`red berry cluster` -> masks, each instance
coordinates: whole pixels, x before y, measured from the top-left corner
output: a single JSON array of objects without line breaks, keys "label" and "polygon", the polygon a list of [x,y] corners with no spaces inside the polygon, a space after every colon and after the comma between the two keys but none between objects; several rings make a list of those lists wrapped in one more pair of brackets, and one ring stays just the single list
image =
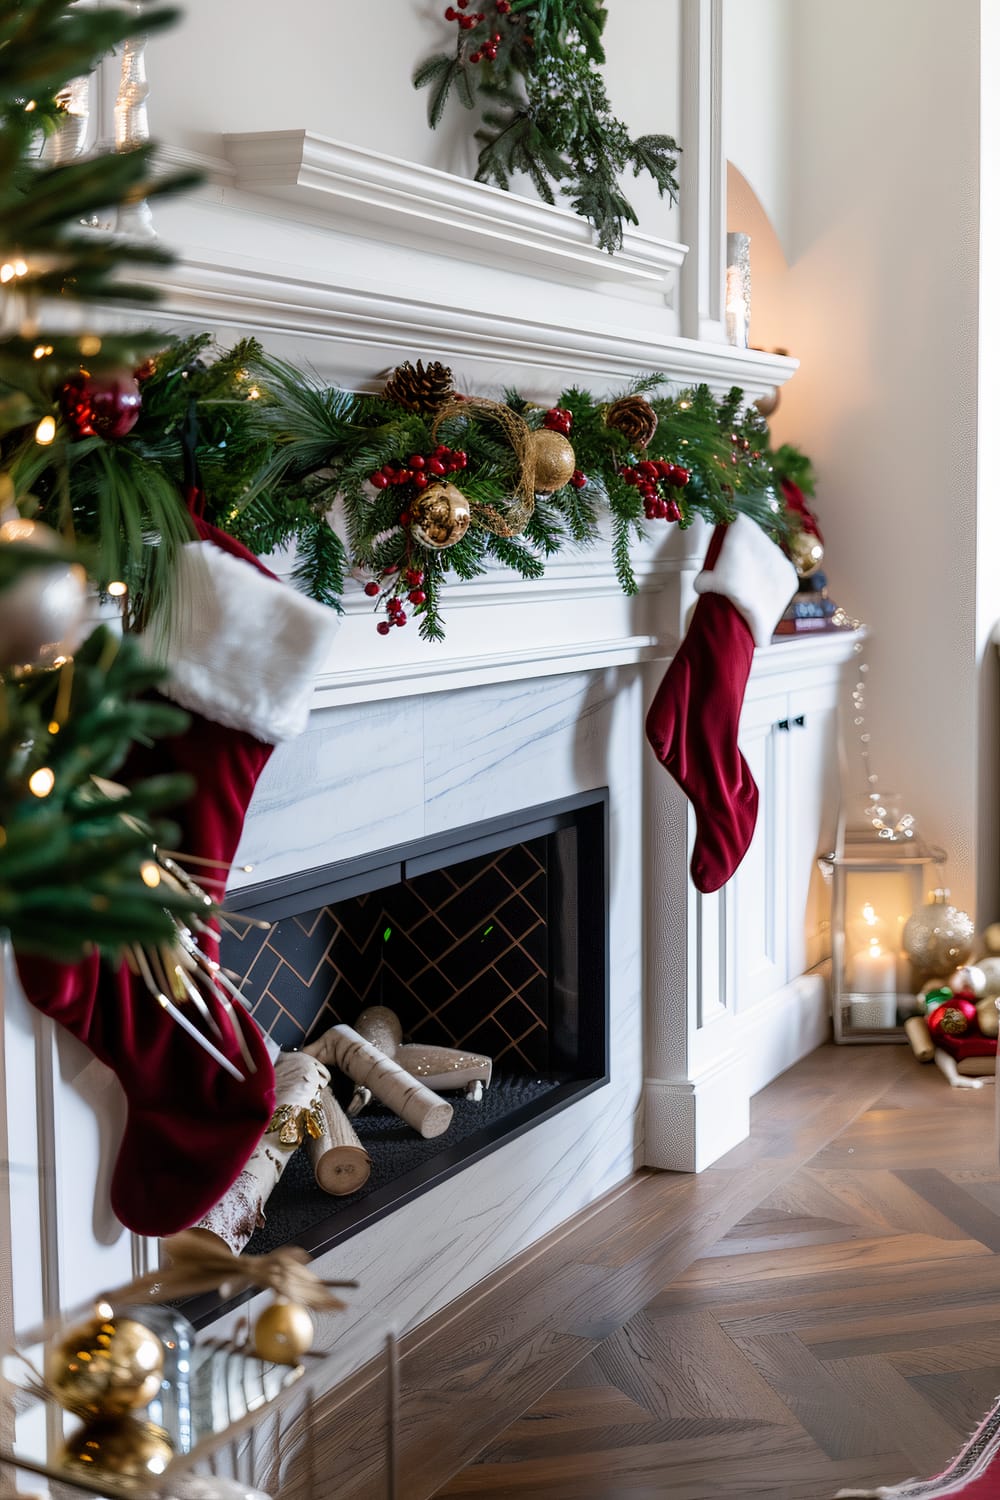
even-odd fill
[{"label": "red berry cluster", "polygon": [[428,454],[413,453],[404,461],[390,461],[370,476],[369,481],[377,489],[383,489],[388,486],[410,484],[419,492],[435,480],[467,466],[467,455],[463,450],[454,451],[441,444]]},{"label": "red berry cluster", "polygon": [[740,453],[744,455],[749,454],[752,460],[758,460],[761,456],[759,451],[755,450],[751,451],[751,443],[749,439],[733,432],[730,439],[733,446],[732,463],[737,465]]},{"label": "red berry cluster", "polygon": [[[373,580],[365,585],[364,591],[367,597],[374,599],[384,597],[387,618],[379,622],[376,627],[378,634],[386,636],[394,626],[404,627],[408,618],[401,599],[396,592],[385,591],[378,581]],[[422,586],[424,582],[424,572],[418,569],[408,568],[404,571],[403,578],[408,586],[407,601],[416,607],[426,604],[427,595]],[[394,576],[399,570],[395,568],[386,568],[383,574],[383,578]]]},{"label": "red berry cluster", "polygon": [[469,61],[474,64],[478,64],[485,58],[491,61],[496,60],[499,45],[502,40],[502,34],[497,32],[479,48],[470,54]]},{"label": "red berry cluster", "polygon": [[485,13],[461,14],[467,10],[470,0],[457,0],[458,11],[450,4],[444,12],[445,19],[449,21],[457,21],[461,30],[470,30],[486,19]]},{"label": "red berry cluster", "polygon": [[587,476],[580,469],[575,469],[568,483],[576,489],[582,489],[587,483]]},{"label": "red berry cluster", "polygon": [[663,491],[670,488],[683,488],[689,481],[690,471],[684,467],[661,460],[643,460],[636,465],[623,468],[621,473],[626,482],[637,487],[644,502],[644,512],[646,519],[664,519],[676,522],[682,518],[682,513],[676,499]]},{"label": "red berry cluster", "polygon": [[556,407],[548,410],[543,417],[542,426],[547,429],[558,432],[564,436],[568,437],[572,426],[573,417],[570,411]]}]

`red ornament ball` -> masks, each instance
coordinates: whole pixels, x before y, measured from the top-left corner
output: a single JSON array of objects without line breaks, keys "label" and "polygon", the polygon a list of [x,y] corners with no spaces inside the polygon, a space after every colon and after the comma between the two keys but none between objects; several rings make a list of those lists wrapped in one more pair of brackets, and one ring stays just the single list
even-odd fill
[{"label": "red ornament ball", "polygon": [[60,404],[64,417],[78,438],[97,436],[109,441],[123,438],[132,430],[139,418],[142,402],[139,384],[133,374],[123,372],[94,375],[82,370],[65,381],[60,394]]}]

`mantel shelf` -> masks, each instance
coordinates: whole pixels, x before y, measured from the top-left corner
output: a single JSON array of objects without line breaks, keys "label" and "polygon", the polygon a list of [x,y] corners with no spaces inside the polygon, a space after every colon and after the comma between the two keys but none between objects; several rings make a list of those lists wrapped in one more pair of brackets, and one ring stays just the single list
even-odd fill
[{"label": "mantel shelf", "polygon": [[594,283],[616,282],[656,288],[667,286],[685,258],[686,246],[626,229],[622,249],[612,257],[597,247],[591,225],[575,213],[420,164],[299,130],[226,134],[223,139],[233,187],[280,200],[307,211],[324,213],[337,229],[391,227],[395,236],[416,237],[422,247],[450,257],[464,256],[471,247],[484,266],[526,262],[537,270]]}]

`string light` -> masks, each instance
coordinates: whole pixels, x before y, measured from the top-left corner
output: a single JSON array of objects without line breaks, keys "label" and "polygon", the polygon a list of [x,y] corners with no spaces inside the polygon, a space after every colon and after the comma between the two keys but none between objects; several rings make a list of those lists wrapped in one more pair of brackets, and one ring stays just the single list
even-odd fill
[{"label": "string light", "polygon": [[161,882],[161,876],[160,871],[156,863],[151,860],[147,860],[140,866],[140,873],[143,883],[152,890],[158,887]]},{"label": "string light", "polygon": [[29,790],[38,798],[43,798],[49,795],[54,786],[55,780],[54,772],[48,767],[41,767],[32,774],[28,781]]},{"label": "string light", "polygon": [[33,350],[33,359],[40,360],[53,354],[54,350],[52,344],[44,345],[40,344]]},{"label": "string light", "polygon": [[85,335],[80,338],[78,346],[81,355],[89,357],[98,354],[102,347],[102,341],[100,337],[95,335]]},{"label": "string light", "polygon": [[50,414],[41,419],[35,430],[35,442],[42,446],[46,446],[53,442],[56,434],[56,421]]},{"label": "string light", "polygon": [[117,598],[122,597],[128,592],[128,587],[126,583],[117,579],[108,584],[106,591],[109,596]]}]

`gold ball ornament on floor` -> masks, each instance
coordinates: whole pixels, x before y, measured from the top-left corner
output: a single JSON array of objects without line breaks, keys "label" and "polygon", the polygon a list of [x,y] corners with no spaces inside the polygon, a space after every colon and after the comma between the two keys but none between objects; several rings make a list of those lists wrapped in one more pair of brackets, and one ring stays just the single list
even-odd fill
[{"label": "gold ball ornament on floor", "polygon": [[576,469],[576,457],[571,444],[567,438],[560,433],[546,428],[541,428],[530,433],[527,439],[528,463],[533,466],[532,486],[535,493],[547,494],[553,493],[568,484]]},{"label": "gold ball ornament on floor", "polygon": [[[87,581],[85,571],[78,564],[53,560],[33,562],[8,586],[0,588],[0,668],[17,665],[49,666],[58,656],[71,655],[79,643],[87,600]],[[57,533],[43,523],[17,518],[0,524],[0,548],[35,553],[48,552],[64,545]]]},{"label": "gold ball ornament on floor", "polygon": [[948,890],[939,889],[932,892],[929,903],[915,911],[906,922],[903,932],[903,947],[917,975],[921,979],[952,972],[966,963],[973,952],[974,925],[969,915],[948,903]]},{"label": "gold ball ornament on floor", "polygon": [[984,978],[985,986],[983,993],[984,997],[991,998],[1000,997],[1000,957],[992,954],[988,954],[977,960],[975,967],[980,970]]},{"label": "gold ball ornament on floor", "polygon": [[820,568],[825,554],[823,543],[812,533],[802,530],[793,535],[789,543],[790,556],[799,578],[808,578]]},{"label": "gold ball ornament on floor", "polygon": [[1000,923],[992,923],[986,927],[983,936],[984,943],[988,954],[993,955],[1000,955]]},{"label": "gold ball ornament on floor", "polygon": [[459,489],[449,483],[433,483],[423,490],[409,506],[411,536],[420,544],[434,550],[444,550],[453,546],[463,538],[471,522],[471,508],[469,502]]},{"label": "gold ball ornament on floor", "polygon": [[104,1416],[115,1415],[147,1405],[161,1389],[165,1349],[156,1334],[135,1319],[98,1317],[67,1332],[47,1349],[45,1357],[45,1381],[55,1400],[66,1409],[79,1415]]},{"label": "gold ball ornament on floor", "polygon": [[311,1348],[315,1331],[312,1319],[307,1309],[300,1304],[284,1301],[276,1301],[264,1309],[258,1317],[253,1329],[253,1343],[255,1352],[259,1358],[276,1364],[295,1365]]},{"label": "gold ball ornament on floor", "polygon": [[119,1487],[143,1489],[154,1479],[164,1473],[174,1456],[173,1448],[165,1430],[154,1423],[126,1415],[96,1419],[74,1432],[65,1442],[60,1457],[61,1467],[87,1477],[92,1484],[98,1484],[102,1475],[113,1476]]}]

